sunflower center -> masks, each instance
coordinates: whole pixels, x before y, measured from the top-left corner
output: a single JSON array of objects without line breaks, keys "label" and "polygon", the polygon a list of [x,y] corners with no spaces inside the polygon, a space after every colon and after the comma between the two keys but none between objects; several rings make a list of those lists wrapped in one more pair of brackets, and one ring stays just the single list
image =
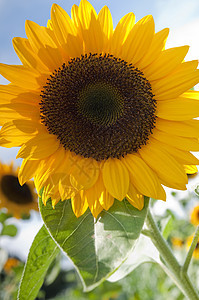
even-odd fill
[{"label": "sunflower center", "polygon": [[150,134],[155,126],[156,114],[156,101],[152,92],[150,84],[141,71],[124,61],[111,55],[93,54],[88,55],[83,55],[79,58],[71,59],[68,64],[64,64],[49,77],[41,93],[40,112],[42,121],[50,133],[55,134],[62,145],[67,149],[86,158],[93,158],[99,161],[110,158],[120,158],[129,153],[135,153],[142,145],[146,144]]},{"label": "sunflower center", "polygon": [[0,185],[1,183],[1,188],[0,188],[5,197],[11,202],[13,202],[20,205],[28,204],[32,202],[33,202],[33,197],[31,192],[27,184],[25,184],[22,186],[20,185],[17,177],[13,175],[4,175],[1,179]]},{"label": "sunflower center", "polygon": [[96,82],[98,83],[88,85],[80,92],[79,96],[79,100],[77,106],[78,113],[83,116],[89,121],[93,124],[105,126],[109,126],[115,123],[119,117],[123,112],[123,106],[124,104],[123,99],[118,90],[113,86],[104,82]]}]

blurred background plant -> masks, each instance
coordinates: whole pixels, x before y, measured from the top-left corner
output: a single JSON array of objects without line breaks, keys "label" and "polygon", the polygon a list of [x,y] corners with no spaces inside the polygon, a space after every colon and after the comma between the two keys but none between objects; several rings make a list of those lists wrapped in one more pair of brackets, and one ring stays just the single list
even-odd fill
[{"label": "blurred background plant", "polygon": [[[74,300],[82,300],[86,299],[95,300],[110,300],[114,299],[121,300],[167,300],[169,293],[170,299],[183,300],[184,296],[163,271],[157,263],[144,263],[138,267],[126,277],[116,282],[112,282],[106,281],[94,290],[85,294],[82,290],[82,285],[78,276],[71,263],[61,254],[56,257],[49,269],[43,285],[36,299],[41,300],[48,299],[65,300],[63,299]],[[198,188],[192,186],[191,190],[185,193],[179,192],[172,192],[170,196],[173,202],[178,203],[178,209],[168,209],[163,213],[157,214],[156,201],[152,201],[152,210],[155,214],[158,225],[173,251],[179,262],[183,262],[189,247],[192,241],[192,236],[196,227],[199,223],[199,195]],[[17,290],[23,270],[24,262],[18,257],[13,255],[14,249],[10,254],[7,249],[3,249],[0,241],[0,299],[7,300],[12,300],[17,299]],[[0,240],[3,236],[7,236],[10,240],[16,238],[17,234],[17,225],[16,220],[12,215],[7,213],[6,208],[2,208],[0,212]],[[197,279],[199,276],[199,242],[195,249],[189,273],[191,277],[196,285],[198,284]],[[27,225],[31,220],[34,212],[30,210],[30,215],[23,215],[20,221]]]}]

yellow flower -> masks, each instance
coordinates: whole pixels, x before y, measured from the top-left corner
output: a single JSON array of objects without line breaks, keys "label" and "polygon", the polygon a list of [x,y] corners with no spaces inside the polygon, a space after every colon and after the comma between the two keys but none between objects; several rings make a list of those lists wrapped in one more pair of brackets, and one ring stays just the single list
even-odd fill
[{"label": "yellow flower", "polygon": [[3,268],[4,270],[7,274],[11,273],[13,271],[13,267],[17,267],[20,263],[20,261],[18,259],[11,257],[9,258],[8,258]]},{"label": "yellow flower", "polygon": [[184,244],[184,240],[180,238],[176,237],[172,237],[171,242],[173,246],[178,248],[182,248]]},{"label": "yellow flower", "polygon": [[196,176],[198,171],[197,167],[194,165],[187,165],[186,167],[185,165],[185,170],[188,176]]},{"label": "yellow flower", "polygon": [[19,183],[18,178],[18,174],[19,168],[14,168],[12,163],[8,165],[0,163],[0,208],[6,208],[14,217],[19,219],[24,214],[29,215],[30,209],[38,210],[37,195],[34,190],[35,190],[34,183],[33,181],[29,181],[22,186]]},{"label": "yellow flower", "polygon": [[97,14],[89,2],[82,0],[79,6],[73,5],[71,17],[57,4],[52,5],[51,17],[46,28],[28,20],[25,27],[27,38],[14,38],[13,45],[23,65],[0,65],[0,73],[12,83],[8,85],[0,87],[0,125],[3,125],[0,135],[0,145],[7,147],[21,147],[17,156],[24,159],[19,173],[19,180],[21,184],[34,177],[38,192],[43,187],[43,204],[51,197],[53,208],[59,200],[71,199],[73,210],[77,217],[82,215],[89,207],[95,218],[103,209],[108,210],[113,204],[115,199],[122,200],[126,197],[131,204],[140,210],[143,208],[143,195],[164,200],[166,196],[162,184],[175,189],[185,190],[187,181],[184,165],[196,165],[199,161],[188,151],[199,151],[199,122],[193,118],[198,117],[199,101],[199,92],[189,90],[199,81],[198,61],[183,62],[189,47],[183,46],[165,50],[165,43],[169,32],[167,28],[155,33],[153,17],[149,15],[136,22],[133,12],[122,17],[114,30],[110,11],[106,6]]},{"label": "yellow flower", "polygon": [[199,206],[196,206],[191,213],[190,220],[193,225],[198,226],[199,224]]},{"label": "yellow flower", "polygon": [[[198,261],[199,257],[199,238],[198,241],[196,245],[195,249],[193,253],[193,258],[197,259]],[[187,238],[187,244],[186,242],[187,250],[188,250],[191,245],[192,241],[194,236],[191,236]]]}]

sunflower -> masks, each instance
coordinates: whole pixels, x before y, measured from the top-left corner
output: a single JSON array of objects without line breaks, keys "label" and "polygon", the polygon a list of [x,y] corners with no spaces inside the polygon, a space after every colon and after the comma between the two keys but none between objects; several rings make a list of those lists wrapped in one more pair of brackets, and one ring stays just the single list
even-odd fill
[{"label": "sunflower", "polygon": [[122,18],[114,30],[110,11],[106,6],[97,14],[89,2],[82,0],[79,5],[72,6],[71,18],[60,6],[53,4],[50,18],[46,28],[28,20],[25,26],[27,38],[13,38],[14,48],[23,65],[0,65],[0,73],[12,83],[0,87],[0,125],[3,125],[0,135],[0,145],[6,147],[21,146],[17,157],[24,158],[19,174],[19,180],[21,184],[34,177],[37,190],[43,189],[42,197],[44,204],[51,197],[53,208],[58,201],[70,199],[74,213],[78,218],[89,208],[95,218],[103,209],[108,210],[113,204],[115,199],[121,201],[125,198],[140,211],[143,207],[145,196],[166,200],[165,192],[162,185],[181,190],[186,190],[187,179],[185,165],[196,165],[199,161],[188,151],[199,151],[199,122],[193,118],[198,117],[199,101],[199,92],[190,90],[199,80],[198,60],[185,62],[184,59],[188,51],[188,45],[165,50],[165,43],[169,32],[167,28],[155,33],[154,21],[151,15],[144,17],[136,23],[134,13],[129,13]]},{"label": "sunflower", "polygon": [[0,208],[6,208],[14,217],[19,219],[24,214],[29,215],[30,209],[38,210],[37,195],[35,192],[34,182],[30,181],[21,186],[18,180],[18,174],[19,168],[14,168],[12,163],[9,165],[0,163]]},{"label": "sunflower", "polygon": [[12,273],[13,269],[14,268],[20,265],[20,260],[16,259],[18,258],[11,257],[9,258],[8,258],[3,268],[6,273],[8,274]]},{"label": "sunflower", "polygon": [[185,166],[185,168],[186,174],[189,175],[187,176],[192,178],[196,176],[197,176],[198,169],[197,168],[195,165],[189,165]]},{"label": "sunflower", "polygon": [[182,248],[183,247],[185,243],[184,240],[178,237],[173,237],[171,238],[171,242],[173,246],[173,247],[180,248]]},{"label": "sunflower", "polygon": [[[198,261],[199,259],[199,238],[198,241],[196,245],[195,249],[193,253],[193,258],[197,259]],[[191,236],[187,238],[187,243],[186,244],[188,250],[191,245],[193,238],[193,236]]]},{"label": "sunflower", "polygon": [[199,206],[196,206],[192,211],[190,216],[190,220],[193,225],[198,226],[199,224]]}]

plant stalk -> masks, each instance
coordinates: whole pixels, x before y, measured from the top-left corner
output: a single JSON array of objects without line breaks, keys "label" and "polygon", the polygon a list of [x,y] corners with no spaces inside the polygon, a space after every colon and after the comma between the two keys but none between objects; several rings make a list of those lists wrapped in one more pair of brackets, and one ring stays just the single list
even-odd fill
[{"label": "plant stalk", "polygon": [[165,239],[164,239],[155,222],[151,213],[149,209],[148,212],[146,219],[146,224],[150,233],[150,237],[153,243],[159,252],[163,262],[161,266],[164,270],[172,279],[186,297],[190,300],[199,300],[199,296],[196,290],[190,280],[188,276],[187,271],[184,271],[182,266],[178,262]]}]

